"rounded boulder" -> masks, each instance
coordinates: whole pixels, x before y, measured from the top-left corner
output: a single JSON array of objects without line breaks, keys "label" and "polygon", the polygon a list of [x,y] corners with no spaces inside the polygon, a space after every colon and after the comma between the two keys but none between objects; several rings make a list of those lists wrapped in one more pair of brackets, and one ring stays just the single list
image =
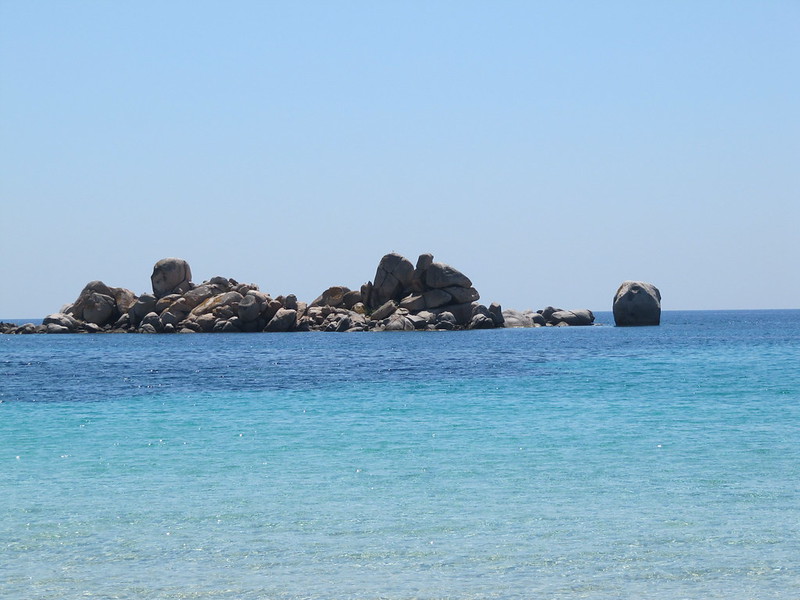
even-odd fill
[{"label": "rounded boulder", "polygon": [[619,287],[614,297],[613,304],[613,314],[616,326],[656,326],[660,324],[661,306],[661,293],[653,284],[639,281],[625,281]]},{"label": "rounded boulder", "polygon": [[158,298],[171,294],[182,294],[192,289],[191,278],[192,276],[190,267],[186,260],[175,258],[166,258],[158,261],[154,266],[151,281],[154,295]]}]

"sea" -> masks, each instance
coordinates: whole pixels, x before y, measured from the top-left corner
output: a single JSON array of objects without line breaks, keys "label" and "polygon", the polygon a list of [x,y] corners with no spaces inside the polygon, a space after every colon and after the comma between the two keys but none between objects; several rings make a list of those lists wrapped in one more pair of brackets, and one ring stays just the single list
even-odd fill
[{"label": "sea", "polygon": [[800,310],[772,311],[664,311],[660,327],[615,328],[610,313],[597,313],[599,326],[444,332],[139,335],[0,335],[0,599],[532,599],[751,600],[800,598]]}]

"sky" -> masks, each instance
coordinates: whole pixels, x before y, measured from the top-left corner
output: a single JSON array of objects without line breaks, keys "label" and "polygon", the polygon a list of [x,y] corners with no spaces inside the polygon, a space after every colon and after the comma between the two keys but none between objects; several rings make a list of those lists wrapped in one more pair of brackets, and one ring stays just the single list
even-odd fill
[{"label": "sky", "polygon": [[561,2],[58,2],[0,1],[0,318],[41,318],[75,299],[87,281],[97,280],[145,294],[154,262],[173,255],[189,261],[196,283],[218,275],[256,284],[272,295],[293,293],[309,302],[331,284],[357,288],[372,277],[382,255],[395,250],[413,261],[424,251],[468,274],[486,304],[497,300],[505,307],[610,310],[614,292],[624,279],[646,280],[660,288],[664,310],[800,308],[800,1]]}]

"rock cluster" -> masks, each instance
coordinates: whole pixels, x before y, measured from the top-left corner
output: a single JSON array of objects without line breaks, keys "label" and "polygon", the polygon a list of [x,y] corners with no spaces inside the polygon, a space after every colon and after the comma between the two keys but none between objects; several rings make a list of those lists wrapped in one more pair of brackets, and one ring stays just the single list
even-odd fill
[{"label": "rock cluster", "polygon": [[388,331],[486,329],[508,327],[591,325],[595,316],[588,310],[568,311],[551,307],[535,312],[504,311],[497,302],[486,306],[478,302],[480,295],[468,277],[450,265],[434,261],[432,254],[422,254],[414,265],[400,254],[390,253],[381,258],[374,278],[355,291],[343,286],[331,286],[310,304],[298,301],[295,295],[271,297],[257,286],[222,277],[215,277],[200,284],[191,282],[191,270],[185,259],[169,258],[157,261],[151,277],[152,292],[137,296],[128,289],[110,287],[99,281],[88,283],[73,303],[46,317],[41,325],[22,325],[0,324],[0,333],[77,333],[110,332],[171,333],[327,331]]},{"label": "rock cluster", "polygon": [[639,281],[625,281],[619,287],[614,297],[613,304],[613,314],[616,326],[656,326],[660,324],[661,308],[661,293],[653,284]]},{"label": "rock cluster", "polygon": [[589,309],[573,310],[566,310],[549,306],[537,311],[527,310],[522,312],[511,309],[503,311],[503,315],[505,322],[505,327],[531,327],[554,326],[585,326],[593,324],[595,319],[594,314]]}]

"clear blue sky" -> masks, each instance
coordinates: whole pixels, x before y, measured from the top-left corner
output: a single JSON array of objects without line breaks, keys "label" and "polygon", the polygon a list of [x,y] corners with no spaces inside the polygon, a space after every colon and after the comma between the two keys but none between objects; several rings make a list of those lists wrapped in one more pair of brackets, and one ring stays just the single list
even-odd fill
[{"label": "clear blue sky", "polygon": [[97,279],[141,293],[148,291],[152,264],[168,255],[188,259],[198,282],[218,274],[257,284],[271,294],[292,293],[307,301],[332,284],[356,287],[373,276],[379,257],[393,249],[411,258],[428,251],[470,275],[485,301],[521,309],[548,305],[609,311],[614,290],[625,279],[649,280],[662,290],[664,309],[799,308],[800,299],[800,1],[619,2],[37,2],[0,0],[0,318],[42,317],[75,298],[86,282]]}]

